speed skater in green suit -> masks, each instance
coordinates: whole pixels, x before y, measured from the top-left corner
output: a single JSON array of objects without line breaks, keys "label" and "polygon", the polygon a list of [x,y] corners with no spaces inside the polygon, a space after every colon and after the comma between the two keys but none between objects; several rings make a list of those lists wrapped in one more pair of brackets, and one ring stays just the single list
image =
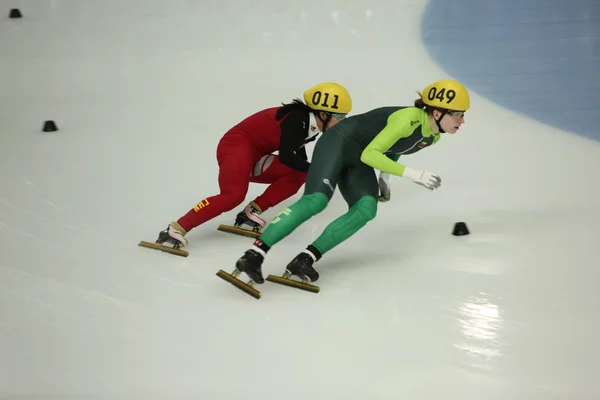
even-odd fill
[{"label": "speed skater in green suit", "polygon": [[[394,175],[406,178],[433,191],[442,184],[439,175],[426,171],[416,170],[397,162],[401,155],[413,154],[438,142],[442,133],[454,134],[464,122],[464,114],[470,107],[469,93],[463,85],[453,80],[440,80],[426,87],[413,106],[400,106],[382,107],[345,119],[329,130],[328,134],[319,140],[315,147],[306,181],[304,194],[297,202],[281,211],[261,235],[236,263],[236,269],[247,274],[254,283],[263,283],[262,264],[270,248],[290,234],[300,225],[326,208],[337,186],[349,207],[348,211],[330,223],[318,238],[288,264],[285,271],[305,281],[314,282],[320,277],[312,265],[326,253],[356,233],[376,216],[378,201],[386,201],[390,199],[389,176]],[[374,170],[381,171],[379,180]]]}]

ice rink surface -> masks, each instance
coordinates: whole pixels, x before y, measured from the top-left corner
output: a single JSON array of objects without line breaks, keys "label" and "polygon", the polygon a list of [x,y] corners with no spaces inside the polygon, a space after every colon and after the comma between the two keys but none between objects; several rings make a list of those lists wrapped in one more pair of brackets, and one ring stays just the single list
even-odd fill
[{"label": "ice rink surface", "polygon": [[[0,12],[19,6],[25,18],[0,21],[0,400],[309,399],[330,400],[455,399],[591,400],[600,398],[598,329],[600,325],[599,264],[600,143],[584,130],[596,118],[599,71],[599,49],[597,29],[569,31],[587,40],[590,57],[574,58],[590,77],[588,91],[571,93],[563,80],[582,77],[557,67],[554,78],[568,99],[588,98],[589,114],[575,101],[558,102],[562,115],[580,114],[582,125],[570,130],[552,120],[556,112],[529,104],[530,110],[508,108],[507,92],[499,99],[491,88],[515,84],[522,90],[513,97],[522,102],[539,89],[521,69],[502,68],[483,80],[491,56],[459,51],[485,37],[490,48],[507,49],[516,36],[484,35],[486,24],[469,24],[454,10],[417,1],[354,1],[186,0],[15,0]],[[229,270],[253,241],[216,231],[217,225],[232,223],[237,208],[188,234],[190,257],[182,258],[136,246],[140,240],[153,241],[161,229],[217,190],[215,148],[224,132],[252,112],[291,100],[318,82],[333,80],[346,86],[354,98],[354,115],[382,105],[410,105],[421,88],[441,78],[459,78],[471,91],[472,106],[459,133],[420,153],[400,159],[412,167],[440,173],[444,185],[433,193],[400,178],[392,179],[392,202],[381,204],[375,221],[319,261],[321,293],[314,294],[267,283],[261,287],[264,296],[257,301],[215,276],[219,269]],[[328,207],[271,250],[263,272],[281,274],[286,263],[315,239],[329,222],[347,209],[338,193]],[[449,234],[455,222],[466,221],[472,235],[457,238]],[[523,65],[541,55],[519,50],[510,56]],[[44,120],[55,120],[60,131],[41,132]],[[590,6],[593,28],[600,19],[593,2],[579,1]],[[264,215],[269,220],[300,193]],[[557,19],[567,2],[551,1]],[[262,192],[266,186],[252,185],[247,200]],[[537,26],[528,19],[505,27]],[[542,0],[530,0],[531,7],[542,8]],[[499,29],[503,19],[487,23]]]}]

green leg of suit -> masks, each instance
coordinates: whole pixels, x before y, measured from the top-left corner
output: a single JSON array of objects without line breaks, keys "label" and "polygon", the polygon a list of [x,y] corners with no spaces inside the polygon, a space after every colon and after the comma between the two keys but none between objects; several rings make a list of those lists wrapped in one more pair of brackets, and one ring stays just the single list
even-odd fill
[{"label": "green leg of suit", "polygon": [[375,171],[370,167],[360,162],[360,151],[355,148],[353,144],[343,143],[344,133],[341,129],[326,134],[319,141],[315,149],[308,174],[303,197],[296,203],[281,211],[269,225],[259,239],[270,247],[274,245],[290,234],[303,223],[326,208],[330,199],[333,195],[335,188],[339,185],[340,191],[349,206],[348,212],[330,223],[318,239],[312,245],[323,254],[327,252],[353,235],[376,216],[377,205],[378,187]]}]

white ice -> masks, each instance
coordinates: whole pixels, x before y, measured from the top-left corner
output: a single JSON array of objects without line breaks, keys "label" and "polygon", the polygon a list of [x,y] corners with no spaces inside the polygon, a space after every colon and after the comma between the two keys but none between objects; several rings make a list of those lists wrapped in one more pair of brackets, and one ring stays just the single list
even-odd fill
[{"label": "white ice", "polygon": [[[598,248],[600,144],[545,125],[499,107],[475,93],[465,126],[455,136],[444,136],[438,145],[402,160],[411,166],[440,173],[444,185],[433,193],[400,178],[392,180],[392,201],[381,205],[376,220],[319,261],[321,293],[314,294],[268,283],[262,286],[263,297],[257,301],[215,276],[219,269],[231,270],[237,258],[251,245],[251,240],[215,231],[220,223],[231,223],[236,209],[191,232],[188,259],[138,247],[139,240],[154,240],[158,232],[205,197],[217,192],[215,147],[224,132],[251,112],[295,98],[317,82],[332,80],[345,84],[354,97],[354,114],[382,105],[410,104],[419,90],[431,81],[449,77],[420,44],[419,25],[425,2],[404,0],[365,1],[183,0],[20,0],[4,3],[0,13],[19,6],[25,17],[19,20],[0,19],[0,389],[1,399],[262,399],[384,400],[393,399],[594,399],[600,398],[598,332],[600,315]],[[272,249],[264,266],[265,273],[281,274],[285,264],[319,235],[327,224],[346,209],[339,193],[325,210]],[[472,235],[457,238],[450,234],[454,222],[466,221]],[[55,120],[60,130],[52,134],[40,131],[44,120]],[[266,214],[267,220],[300,197],[300,193]],[[266,186],[252,185],[248,202]]]}]

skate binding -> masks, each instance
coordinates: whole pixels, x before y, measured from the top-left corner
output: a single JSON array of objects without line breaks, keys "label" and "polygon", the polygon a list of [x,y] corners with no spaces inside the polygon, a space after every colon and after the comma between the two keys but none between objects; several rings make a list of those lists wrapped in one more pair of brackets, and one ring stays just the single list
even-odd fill
[{"label": "skate binding", "polygon": [[[229,233],[231,233],[247,237],[257,238],[260,236],[262,228],[266,225],[265,221],[259,217],[262,212],[255,202],[252,202],[246,206],[244,210],[237,214],[235,221],[233,226],[225,225],[220,225],[217,230]],[[243,225],[247,225],[250,229],[243,228]]]},{"label": "skate binding", "polygon": [[[319,278],[319,273],[311,266],[314,262],[312,258],[304,252],[297,256],[290,262],[286,268],[286,270],[282,276],[268,275],[266,280],[275,283],[296,288],[314,293],[319,293],[320,289],[318,286],[311,284]],[[297,277],[301,280],[292,279],[292,275]]]},{"label": "skate binding", "polygon": [[[185,257],[189,256],[189,252],[180,249],[186,246],[188,242],[184,237],[183,228],[180,228],[177,223],[172,223],[164,230],[160,232],[158,237],[154,243],[142,241],[138,244],[138,246],[156,249],[165,252]],[[163,245],[168,242],[171,246]]]},{"label": "skate binding", "polygon": [[[216,275],[226,281],[248,294],[257,299],[260,299],[262,295],[260,291],[254,288],[255,284],[260,284],[265,282],[262,276],[261,268],[263,257],[258,253],[252,250],[248,250],[238,261],[235,268],[231,274],[228,273],[223,270],[219,270]],[[239,277],[242,272],[249,276],[250,280],[247,282],[243,282]]]}]

